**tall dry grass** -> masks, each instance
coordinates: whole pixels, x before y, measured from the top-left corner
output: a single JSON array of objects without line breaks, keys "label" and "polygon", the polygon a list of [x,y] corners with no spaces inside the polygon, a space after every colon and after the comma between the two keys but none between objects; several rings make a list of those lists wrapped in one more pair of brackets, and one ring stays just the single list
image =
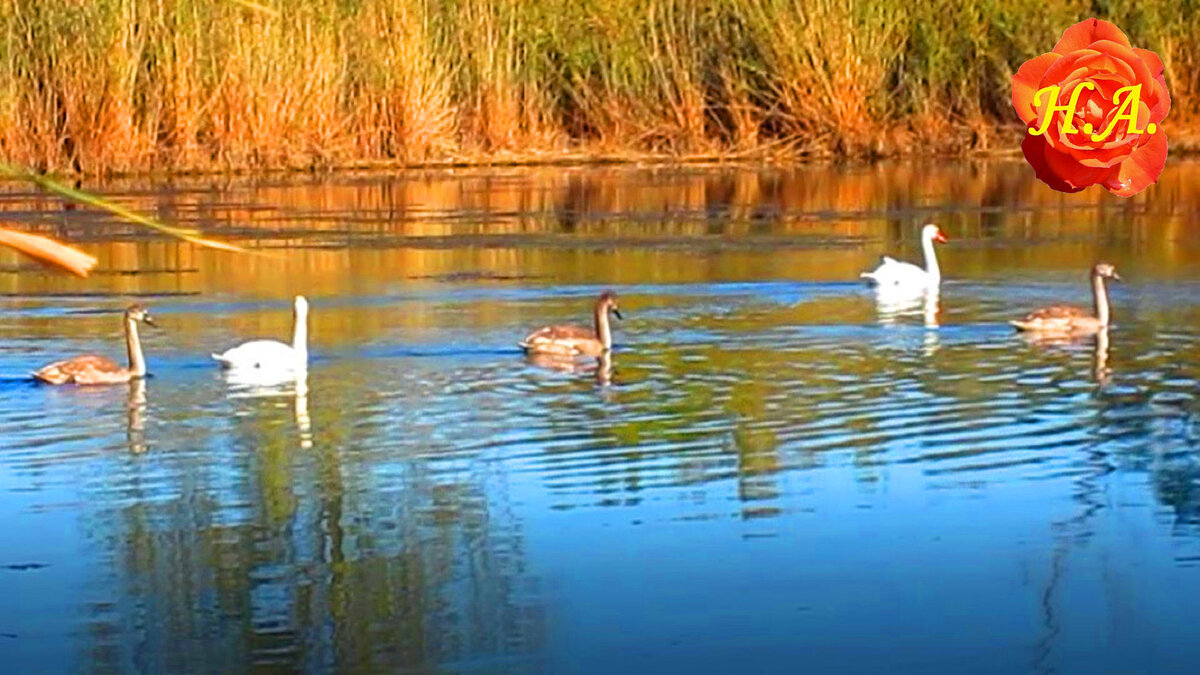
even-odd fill
[{"label": "tall dry grass", "polygon": [[1009,78],[1020,62],[1050,48],[1065,27],[1090,15],[1114,20],[1134,41],[1163,55],[1175,100],[1170,133],[1193,130],[1200,121],[1200,1],[956,0],[904,3],[894,0],[44,0],[0,0],[0,156],[41,169],[95,173],[160,169],[193,170],[331,166],[351,163],[537,157],[567,153],[719,153],[775,149],[818,154],[861,154],[987,148],[1015,120],[1009,101]]}]

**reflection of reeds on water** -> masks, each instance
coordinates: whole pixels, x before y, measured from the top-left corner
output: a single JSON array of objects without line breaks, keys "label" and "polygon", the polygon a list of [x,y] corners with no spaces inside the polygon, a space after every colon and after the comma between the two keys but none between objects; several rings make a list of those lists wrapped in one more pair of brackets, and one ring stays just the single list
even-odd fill
[{"label": "reflection of reeds on water", "polygon": [[[1191,265],[1196,251],[1186,243],[1199,226],[1200,162],[1169,163],[1153,189],[1156,195],[1133,211],[1114,209],[1092,190],[1064,196],[1044,188],[1023,161],[934,166],[915,163],[851,172],[814,167],[763,170],[590,168],[440,172],[292,180],[261,185],[249,181],[180,179],[156,192],[141,182],[117,182],[108,187],[123,204],[185,226],[196,225],[224,240],[289,248],[282,260],[201,252],[190,245],[157,241],[135,227],[103,220],[88,211],[62,212],[60,201],[0,185],[0,211],[18,211],[22,228],[68,237],[99,258],[99,269],[129,273],[96,276],[88,288],[116,293],[154,292],[253,293],[261,297],[283,297],[305,287],[313,295],[335,296],[362,288],[362,283],[393,284],[398,276],[439,278],[468,271],[507,276],[543,275],[551,278],[670,281],[700,276],[691,251],[710,246],[740,246],[747,259],[715,272],[825,279],[853,279],[882,253],[917,256],[918,244],[910,215],[927,202],[960,204],[954,215],[930,214],[956,240],[991,242],[1083,240],[1100,245],[1116,236],[1142,241],[1165,274]],[[1064,269],[1092,265],[1095,246],[1031,246],[1020,261],[1023,265]],[[987,248],[954,247],[947,250],[942,264],[957,277],[988,275],[995,271],[996,254]],[[77,282],[41,275],[0,273],[0,292],[33,293],[79,289]],[[763,256],[776,251],[821,251],[795,266],[795,256]],[[13,253],[0,252],[0,267],[19,262]],[[165,269],[178,275],[139,273]]]},{"label": "reflection of reeds on water", "polygon": [[[1044,52],[1081,14],[1077,4],[967,1],[956,3],[732,1],[700,4],[686,0],[534,3],[486,0],[443,2],[408,0],[214,2],[192,7],[138,0],[118,4],[15,0],[0,15],[0,50],[13,65],[0,73],[0,143],[11,159],[47,170],[99,172],[150,168],[309,167],[359,162],[563,157],[564,151],[613,157],[799,151],[823,155],[869,155],[941,149],[985,149],[1011,136],[1010,74],[1025,60]],[[1129,30],[1134,45],[1160,49],[1180,122],[1194,121],[1200,81],[1192,72],[1200,51],[1196,38],[1200,21],[1168,0],[1144,0],[1135,11],[1101,5],[1097,13]]]},{"label": "reflection of reeds on water", "polygon": [[[545,641],[536,578],[526,570],[522,525],[507,501],[504,471],[465,471],[458,457],[441,457],[437,452],[395,453],[393,430],[375,427],[362,404],[379,391],[373,382],[351,383],[351,392],[335,406],[321,406],[306,378],[287,380],[234,373],[217,383],[227,394],[228,419],[156,440],[174,451],[126,467],[138,486],[136,509],[120,498],[90,500],[91,533],[109,566],[95,590],[106,604],[103,613],[85,609],[92,649],[84,650],[92,670],[120,670],[131,641],[145,649],[144,668],[158,672],[174,671],[179,664],[202,663],[220,671],[235,671],[249,664],[301,671],[316,661],[379,672],[433,671],[445,664],[496,660],[520,670]],[[129,415],[131,446],[140,443],[145,389],[131,385]],[[291,401],[304,452],[295,452],[291,423]],[[337,441],[313,442],[314,426]],[[149,470],[154,481],[139,480]]]}]

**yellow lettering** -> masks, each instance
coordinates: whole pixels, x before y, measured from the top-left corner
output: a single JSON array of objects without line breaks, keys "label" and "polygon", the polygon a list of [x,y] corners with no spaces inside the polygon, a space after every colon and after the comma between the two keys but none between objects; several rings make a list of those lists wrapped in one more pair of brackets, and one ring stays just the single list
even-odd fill
[{"label": "yellow lettering", "polygon": [[[1119,105],[1118,111],[1109,124],[1102,133],[1090,136],[1093,142],[1103,141],[1113,132],[1117,123],[1122,120],[1128,121],[1128,134],[1141,134],[1144,130],[1137,129],[1137,115],[1140,108],[1140,92],[1141,84],[1121,88],[1114,94],[1113,103]],[[1122,102],[1121,98],[1123,93],[1129,93]]]},{"label": "yellow lettering", "polygon": [[[1080,83],[1072,93],[1069,104],[1065,106],[1057,105],[1050,105],[1043,116],[1040,125],[1037,129],[1029,128],[1030,135],[1041,135],[1046,133],[1054,114],[1059,111],[1065,113],[1065,120],[1060,132],[1068,134],[1078,132],[1073,125],[1073,121],[1078,100],[1083,90],[1095,90],[1095,84],[1089,81]],[[1055,85],[1043,88],[1036,92],[1033,102],[1035,109],[1039,108],[1044,94],[1049,94],[1050,103],[1057,101],[1060,91],[1060,87]]]}]

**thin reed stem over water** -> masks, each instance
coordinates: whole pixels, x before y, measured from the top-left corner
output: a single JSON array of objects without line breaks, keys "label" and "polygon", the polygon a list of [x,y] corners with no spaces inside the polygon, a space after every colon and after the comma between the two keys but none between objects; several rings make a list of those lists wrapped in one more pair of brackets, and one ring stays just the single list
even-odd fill
[{"label": "thin reed stem over water", "polygon": [[1020,130],[1010,104],[1010,76],[1022,61],[1050,49],[1066,26],[1091,16],[1112,20],[1136,43],[1162,55],[1175,104],[1167,128],[1176,147],[1200,126],[1200,9],[1196,0],[1151,0],[1120,8],[1105,2],[1019,0],[915,3],[817,0],[543,0],[288,0],[0,0],[0,156],[41,170],[98,173],[156,170],[302,169],[370,163],[517,161],[646,155],[803,154],[813,156],[869,156],[1014,148]]}]

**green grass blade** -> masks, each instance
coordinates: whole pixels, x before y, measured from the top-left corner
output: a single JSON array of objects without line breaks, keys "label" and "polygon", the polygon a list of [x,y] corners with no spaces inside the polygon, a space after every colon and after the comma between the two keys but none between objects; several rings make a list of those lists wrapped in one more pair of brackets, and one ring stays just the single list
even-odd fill
[{"label": "green grass blade", "polygon": [[199,231],[167,225],[156,220],[140,214],[104,198],[69,186],[45,176],[23,169],[0,161],[0,172],[15,178],[32,183],[46,190],[77,202],[103,210],[127,221],[147,227],[167,235],[204,247],[234,252],[248,252],[244,248],[234,245],[202,237]]}]

